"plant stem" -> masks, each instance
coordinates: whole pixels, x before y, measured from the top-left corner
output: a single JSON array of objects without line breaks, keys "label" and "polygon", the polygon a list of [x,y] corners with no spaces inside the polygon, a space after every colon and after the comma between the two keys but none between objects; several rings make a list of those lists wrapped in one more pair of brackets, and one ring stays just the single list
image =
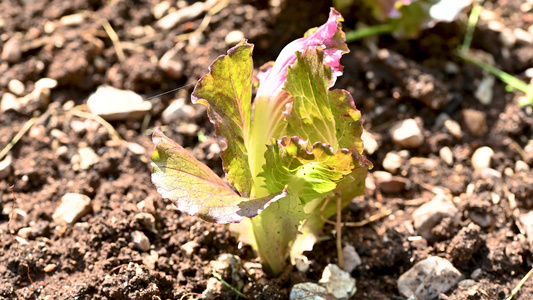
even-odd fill
[{"label": "plant stem", "polygon": [[473,37],[473,34],[481,12],[482,8],[483,7],[477,1],[476,3],[472,9],[469,17],[467,29],[461,50],[464,54],[470,48]]},{"label": "plant stem", "polygon": [[375,25],[363,28],[357,30],[351,31],[346,32],[346,42],[348,43],[364,38],[377,35],[389,33],[393,31],[394,30],[394,26],[390,23],[385,23],[387,24],[383,24]]}]

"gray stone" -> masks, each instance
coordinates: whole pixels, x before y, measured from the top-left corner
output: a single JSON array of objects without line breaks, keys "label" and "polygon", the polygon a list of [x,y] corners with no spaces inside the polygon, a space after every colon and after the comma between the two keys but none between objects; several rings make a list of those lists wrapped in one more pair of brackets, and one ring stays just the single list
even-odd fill
[{"label": "gray stone", "polygon": [[142,97],[133,91],[121,90],[108,86],[104,87],[99,87],[96,92],[89,97],[87,104],[91,112],[109,121],[119,121],[135,119],[141,119],[145,114],[151,110],[152,106],[151,102],[147,101],[144,101]]},{"label": "gray stone", "polygon": [[414,225],[415,228],[420,235],[426,239],[431,239],[433,236],[431,232],[434,227],[445,217],[450,217],[454,219],[457,219],[458,210],[453,202],[445,196],[441,194],[437,194],[430,202],[426,203],[414,211],[412,216]]},{"label": "gray stone", "polygon": [[91,199],[87,196],[82,194],[72,193],[67,193],[62,197],[60,206],[57,208],[52,217],[55,223],[61,225],[73,224],[82,217],[89,213],[92,209],[91,204]]},{"label": "gray stone", "polygon": [[462,275],[448,260],[435,256],[431,256],[417,263],[410,269],[399,277],[398,282],[398,291],[405,297],[411,297],[423,283],[423,288],[419,290],[419,293],[416,299],[425,300],[435,299],[439,294],[447,292],[451,287],[457,284],[462,277]]},{"label": "gray stone", "polygon": [[290,294],[290,300],[330,300],[333,296],[323,287],[315,283],[308,282],[304,283],[295,284],[292,288]]},{"label": "gray stone", "polygon": [[346,272],[350,273],[358,266],[362,264],[361,258],[360,257],[353,246],[351,245],[346,245],[343,249],[344,265],[343,267]]},{"label": "gray stone", "polygon": [[348,272],[344,271],[334,264],[328,264],[323,272],[322,277],[319,281],[319,284],[325,287],[327,291],[334,295],[338,299],[349,299],[355,294],[356,290],[356,280],[350,276]]}]

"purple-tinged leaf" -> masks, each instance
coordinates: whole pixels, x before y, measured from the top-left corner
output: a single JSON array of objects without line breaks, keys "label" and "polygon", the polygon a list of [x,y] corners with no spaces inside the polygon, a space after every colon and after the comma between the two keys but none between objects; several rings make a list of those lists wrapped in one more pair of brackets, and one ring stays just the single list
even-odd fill
[{"label": "purple-tinged leaf", "polygon": [[197,215],[207,221],[219,223],[234,223],[239,222],[244,218],[250,218],[257,215],[272,203],[286,196],[286,191],[258,199],[251,199],[240,196],[225,184],[223,180],[210,169],[195,158],[185,149],[167,137],[158,128],[154,130],[152,139],[156,148],[152,155],[152,181],[161,195],[173,201],[179,210],[192,215]]},{"label": "purple-tinged leaf", "polygon": [[253,64],[251,55],[254,45],[243,42],[229,50],[227,55],[218,57],[209,68],[210,72],[198,82],[191,96],[193,102],[205,105],[208,109],[209,118],[215,127],[217,136],[225,140],[227,147],[222,153],[223,168],[227,174],[228,181],[233,186],[244,196],[249,196],[253,180],[248,161],[248,151],[245,144],[246,137],[250,124],[251,113],[250,109],[251,103],[251,93]]}]

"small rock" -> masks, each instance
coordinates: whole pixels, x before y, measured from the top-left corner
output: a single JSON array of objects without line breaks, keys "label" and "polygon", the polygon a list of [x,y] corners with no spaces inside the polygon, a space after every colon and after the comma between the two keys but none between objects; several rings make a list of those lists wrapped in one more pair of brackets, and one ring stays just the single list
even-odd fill
[{"label": "small rock", "polygon": [[12,169],[12,157],[9,153],[1,162],[0,160],[0,180],[1,180],[8,177],[11,173]]},{"label": "small rock", "polygon": [[17,63],[22,57],[22,53],[21,49],[22,45],[22,42],[20,38],[16,36],[14,36],[7,40],[4,44],[0,57],[2,61],[6,61],[10,63]]},{"label": "small rock", "polygon": [[96,92],[89,97],[87,104],[91,112],[109,121],[121,121],[133,119],[141,119],[145,114],[151,110],[152,106],[151,102],[143,100],[141,96],[132,91],[122,90],[107,86],[108,87],[99,87]]},{"label": "small rock", "polygon": [[95,153],[93,149],[89,147],[85,147],[78,149],[78,153],[74,155],[71,159],[71,161],[74,170],[85,170],[89,169],[92,165],[96,164],[100,160],[99,156]]},{"label": "small rock", "polygon": [[51,130],[50,135],[51,136],[58,140],[60,142],[64,144],[66,144],[70,143],[70,139],[67,134],[56,128],[55,128]]},{"label": "small rock", "polygon": [[513,33],[513,32],[511,29],[507,28],[503,28],[500,33],[500,40],[505,48],[512,48],[516,44],[517,38]]},{"label": "small rock", "polygon": [[309,282],[304,283],[299,283],[294,285],[291,290],[290,295],[290,300],[328,300],[333,297],[325,288],[317,284]]},{"label": "small rock", "polygon": [[74,26],[79,25],[85,21],[85,15],[82,11],[82,13],[78,13],[69,15],[64,15],[66,16],[61,17],[60,22],[62,25],[67,26]]},{"label": "small rock", "polygon": [[439,150],[439,155],[442,160],[449,166],[452,166],[453,164],[453,154],[450,148],[446,146]]},{"label": "small rock", "polygon": [[449,119],[444,121],[444,126],[449,133],[455,138],[459,140],[462,139],[463,136],[461,128],[459,124],[459,123],[454,120]]},{"label": "small rock", "polygon": [[67,193],[62,197],[60,206],[57,208],[52,217],[55,223],[61,225],[65,225],[72,224],[91,211],[91,199],[87,196],[82,194],[72,193]]},{"label": "small rock", "polygon": [[225,42],[228,46],[232,46],[235,45],[244,39],[244,34],[243,32],[238,30],[235,30],[228,33],[225,38]]},{"label": "small rock", "polygon": [[471,222],[467,227],[463,227],[457,234],[448,245],[447,252],[450,256],[453,261],[458,264],[468,264],[472,257],[478,250],[481,245],[481,240],[480,235],[481,231],[481,227]]},{"label": "small rock", "polygon": [[170,13],[164,17],[157,21],[156,25],[161,29],[165,30],[169,30],[177,25],[194,19],[204,12],[205,6],[205,2],[196,2],[191,5]]},{"label": "small rock", "polygon": [[402,177],[398,176],[394,176],[388,172],[382,171],[376,171],[372,173],[375,179],[376,184],[379,189],[383,192],[388,193],[397,193],[403,191],[409,181]]},{"label": "small rock", "polygon": [[25,87],[24,83],[19,80],[15,79],[13,79],[9,81],[8,86],[8,90],[14,94],[18,96],[22,96],[23,95],[25,91]]},{"label": "small rock", "polygon": [[371,155],[376,152],[379,147],[379,145],[377,141],[375,136],[371,133],[365,130],[364,129],[361,138],[363,140],[364,150],[365,150],[367,154]]},{"label": "small rock", "polygon": [[190,256],[194,253],[195,249],[199,247],[200,246],[199,243],[198,243],[194,241],[190,241],[186,243],[182,245],[181,244],[181,248],[185,251],[188,256]]},{"label": "small rock", "polygon": [[350,273],[358,266],[362,264],[362,261],[360,257],[353,246],[351,245],[347,245],[343,248],[344,266],[344,270],[349,273]]},{"label": "small rock", "polygon": [[471,278],[475,280],[480,279],[483,273],[483,270],[480,268],[475,269],[471,274],[470,277]]},{"label": "small rock", "polygon": [[35,83],[35,87],[33,92],[37,91],[39,92],[43,90],[44,89],[52,89],[58,86],[58,81],[54,79],[50,78],[41,78]]},{"label": "small rock", "polygon": [[184,124],[180,124],[177,128],[177,132],[183,134],[191,136],[196,136],[198,133],[200,129],[201,128],[197,125],[193,123],[182,123]]},{"label": "small rock", "polygon": [[[530,79],[533,78],[533,68],[529,68],[525,70],[524,75],[528,78]],[[533,25],[532,26],[533,28]]]},{"label": "small rock", "polygon": [[394,125],[390,128],[390,134],[394,142],[402,147],[411,148],[415,148],[420,146],[423,144],[424,140],[421,129],[418,124],[414,119],[408,119],[399,121]]},{"label": "small rock", "polygon": [[520,222],[526,232],[526,236],[530,246],[533,246],[533,211],[530,211],[526,213],[522,213],[519,217]]},{"label": "small rock", "polygon": [[440,223],[443,218],[449,217],[453,219],[457,219],[458,210],[453,202],[445,196],[441,194],[437,194],[430,202],[426,203],[414,211],[412,215],[414,226],[418,233],[427,240],[433,238],[433,234],[431,232],[434,227]]},{"label": "small rock", "polygon": [[243,277],[244,273],[241,267],[241,261],[239,257],[235,255],[229,254],[221,254],[216,261],[211,261],[210,266],[212,267],[213,271],[221,275],[225,279],[229,279],[231,285],[238,290],[242,289],[244,285]]},{"label": "small rock", "polygon": [[166,52],[161,58],[158,63],[159,68],[167,74],[173,78],[178,79],[182,78],[184,73],[183,74],[185,67],[184,62],[182,59],[183,54],[181,50],[185,47],[185,43],[177,43],[174,47]]},{"label": "small rock", "polygon": [[49,264],[47,265],[43,268],[43,270],[44,272],[49,273],[54,271],[57,267],[57,265],[55,264]]},{"label": "small rock", "polygon": [[464,122],[465,126],[469,132],[476,136],[481,136],[486,133],[487,129],[486,120],[486,116],[484,112],[471,109],[463,109],[461,113],[463,122]]},{"label": "small rock", "polygon": [[489,178],[496,179],[500,179],[502,176],[502,174],[498,171],[492,168],[481,168],[479,174],[482,177],[480,178],[489,179]]},{"label": "small rock", "polygon": [[216,299],[220,296],[223,288],[223,283],[216,278],[215,277],[211,277],[207,280],[206,289],[202,292],[201,299],[213,300]]},{"label": "small rock", "polygon": [[21,237],[22,238],[27,240],[31,237],[32,229],[29,227],[22,227],[24,228],[20,228],[17,232],[17,236]]},{"label": "small rock", "polygon": [[409,164],[414,167],[418,167],[423,169],[427,171],[433,171],[437,169],[438,167],[438,161],[434,159],[430,158],[418,157],[411,157],[413,158],[409,159]]},{"label": "small rock", "polygon": [[135,248],[140,250],[144,252],[146,252],[151,249],[150,248],[150,241],[148,237],[141,231],[135,231],[131,233],[131,238]]},{"label": "small rock", "polygon": [[450,288],[458,283],[462,276],[462,274],[447,260],[443,258],[434,256],[425,259],[417,263],[410,269],[399,277],[398,282],[398,291],[405,297],[411,297],[420,285],[424,282],[424,287],[416,299],[426,300],[435,299],[439,294],[447,292]]},{"label": "small rock", "polygon": [[493,97],[493,89],[495,82],[495,76],[485,74],[478,86],[474,94],[475,97],[477,98],[479,102],[485,105],[489,105],[492,101]]},{"label": "small rock", "polygon": [[528,32],[520,28],[515,28],[513,31],[513,33],[517,40],[520,41],[524,43],[531,44],[533,43],[533,36]]},{"label": "small rock", "polygon": [[191,121],[191,119],[195,116],[196,112],[193,106],[185,104],[185,99],[181,98],[171,102],[169,106],[163,111],[162,116],[162,121],[166,124],[178,124],[183,122],[187,123]]},{"label": "small rock", "polygon": [[5,112],[9,110],[19,111],[20,110],[22,106],[20,102],[15,95],[7,92],[2,95],[2,97],[0,105],[0,111]]},{"label": "small rock", "polygon": [[351,277],[349,273],[344,271],[334,264],[328,264],[324,270],[321,279],[319,280],[319,284],[325,287],[327,291],[334,295],[338,299],[349,299],[355,294],[356,290],[356,280]]},{"label": "small rock", "polygon": [[396,173],[400,167],[404,164],[404,161],[402,157],[395,152],[388,152],[385,157],[382,163],[384,169],[392,173]]},{"label": "small rock", "polygon": [[128,150],[132,152],[134,154],[138,155],[142,155],[146,153],[146,149],[142,146],[136,143],[131,142],[127,142],[127,146]]},{"label": "small rock", "polygon": [[[515,164],[515,172],[518,173],[522,172],[526,173],[530,171],[530,167],[529,166],[526,162],[521,160],[517,160]],[[1,172],[1,166],[0,168],[0,174]],[[1,179],[1,174],[0,177]]]},{"label": "small rock", "polygon": [[161,19],[171,6],[170,2],[168,1],[163,1],[154,5],[152,12],[154,18],[158,20]]},{"label": "small rock", "polygon": [[143,264],[150,270],[155,270],[157,261],[158,261],[159,256],[157,252],[155,250],[151,250],[149,254],[147,253],[142,253],[141,255]]},{"label": "small rock", "polygon": [[475,150],[473,154],[471,159],[472,165],[475,169],[482,169],[489,168],[491,163],[491,159],[494,153],[494,152],[490,147],[484,146]]}]

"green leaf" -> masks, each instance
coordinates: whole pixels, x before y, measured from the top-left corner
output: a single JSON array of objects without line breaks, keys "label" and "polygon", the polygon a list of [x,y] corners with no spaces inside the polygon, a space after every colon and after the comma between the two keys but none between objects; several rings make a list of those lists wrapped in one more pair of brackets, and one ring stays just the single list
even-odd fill
[{"label": "green leaf", "polygon": [[251,199],[240,196],[224,183],[224,181],[205,165],[200,162],[185,149],[167,137],[158,128],[154,130],[152,139],[156,149],[152,155],[152,181],[161,195],[165,198],[173,200],[178,209],[191,215],[198,215],[205,220],[220,223],[232,223],[239,222],[244,218],[250,218],[257,215],[272,203],[286,196],[286,190],[263,198]]},{"label": "green leaf", "polygon": [[248,152],[245,144],[247,132],[250,126],[251,107],[252,75],[253,67],[252,56],[253,45],[243,42],[229,50],[227,55],[218,57],[209,68],[210,72],[201,79],[196,86],[191,96],[193,103],[199,103],[205,105],[208,109],[209,118],[215,127],[217,136],[225,141],[228,147],[222,151],[223,168],[227,174],[227,180],[244,196],[249,196],[251,187],[253,182],[248,161]]},{"label": "green leaf", "polygon": [[334,116],[331,110],[328,95],[329,83],[332,76],[332,72],[330,67],[323,64],[323,52],[317,49],[306,49],[303,53],[297,52],[297,60],[293,66],[287,73],[287,80],[283,89],[293,97],[292,107],[289,114],[286,118],[288,124],[287,131],[289,136],[298,136],[313,143],[318,142],[327,143],[331,145],[334,149],[338,149],[335,131],[335,123]]},{"label": "green leaf", "polygon": [[353,152],[353,153],[362,154],[363,150],[363,143],[361,136],[363,131],[361,115],[360,111],[356,109],[353,98],[349,92],[345,90],[333,90],[328,92],[328,98],[330,102],[332,112],[335,122],[335,132],[337,141],[339,148],[345,148]]},{"label": "green leaf", "polygon": [[350,174],[354,167],[352,153],[345,149],[337,150],[335,153],[330,145],[323,143],[316,143],[311,146],[308,142],[299,137],[294,136],[290,138],[284,137],[280,140],[273,140],[265,155],[266,163],[261,174],[265,179],[266,187],[270,193],[276,193],[281,191],[286,187],[291,194],[297,196],[305,203],[318,197],[323,197],[325,193],[329,192],[336,188],[337,184],[345,175]]}]

